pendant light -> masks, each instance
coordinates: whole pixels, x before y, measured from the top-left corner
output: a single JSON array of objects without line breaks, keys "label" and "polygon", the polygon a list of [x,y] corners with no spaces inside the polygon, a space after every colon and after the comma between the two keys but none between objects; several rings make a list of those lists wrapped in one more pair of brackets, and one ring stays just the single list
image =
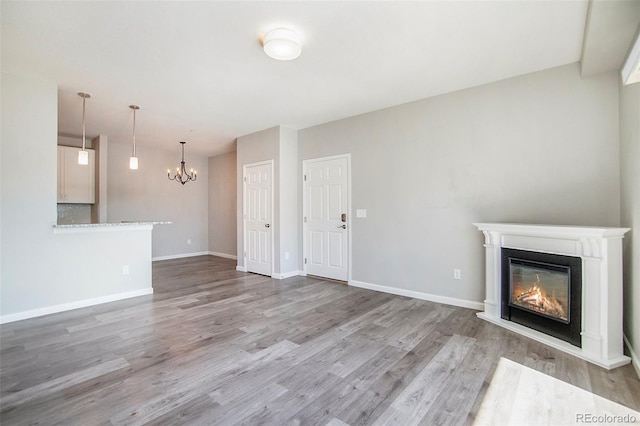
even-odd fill
[{"label": "pendant light", "polygon": [[182,159],[180,165],[176,170],[176,172],[172,178],[171,174],[171,170],[168,170],[168,176],[169,180],[173,180],[182,184],[183,185],[190,181],[195,181],[197,178],[197,171],[192,168],[190,171],[190,173],[186,171],[184,156],[184,149],[186,142],[182,141],[180,143],[182,146]]},{"label": "pendant light", "polygon": [[138,170],[138,159],[136,155],[136,139],[135,135],[136,123],[136,110],[141,108],[137,105],[128,105],[133,111],[133,130],[132,134],[133,146],[132,155],[130,158],[129,168],[132,170]]},{"label": "pendant light", "polygon": [[91,97],[91,95],[85,92],[80,92],[76,94],[83,98],[83,102],[82,125],[82,150],[78,152],[78,165],[88,165],[89,159],[88,151],[86,151],[86,142],[85,119],[85,105],[86,99]]}]

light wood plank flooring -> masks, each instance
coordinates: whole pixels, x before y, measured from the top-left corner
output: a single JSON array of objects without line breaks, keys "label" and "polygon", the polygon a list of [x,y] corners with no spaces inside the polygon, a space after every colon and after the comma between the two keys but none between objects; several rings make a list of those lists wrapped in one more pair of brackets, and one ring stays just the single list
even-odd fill
[{"label": "light wood plank flooring", "polygon": [[153,268],[155,294],[3,325],[0,329],[0,422],[4,425],[40,424],[83,425],[263,424],[267,425],[472,424],[501,356],[639,411],[640,407],[640,382],[631,365],[608,371],[481,320],[470,310],[345,286],[315,278],[294,277],[283,281],[235,271],[235,261],[209,256],[155,262]]},{"label": "light wood plank flooring", "polygon": [[587,423],[605,424],[638,423],[640,419],[640,412],[631,409],[535,370],[501,357],[476,417],[475,426],[489,426],[512,425],[527,426],[550,425],[579,425]]}]

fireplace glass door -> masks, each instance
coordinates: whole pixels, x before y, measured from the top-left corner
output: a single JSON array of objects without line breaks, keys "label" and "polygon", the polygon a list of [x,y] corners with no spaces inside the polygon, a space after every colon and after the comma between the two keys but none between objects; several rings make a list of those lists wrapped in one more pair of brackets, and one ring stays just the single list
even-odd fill
[{"label": "fireplace glass door", "polygon": [[509,259],[510,295],[509,305],[535,313],[566,324],[570,323],[570,294],[571,272],[569,267],[511,258]]},{"label": "fireplace glass door", "polygon": [[582,259],[577,257],[507,248],[503,247],[501,251],[501,319],[511,321],[568,342],[577,347],[581,347]]}]

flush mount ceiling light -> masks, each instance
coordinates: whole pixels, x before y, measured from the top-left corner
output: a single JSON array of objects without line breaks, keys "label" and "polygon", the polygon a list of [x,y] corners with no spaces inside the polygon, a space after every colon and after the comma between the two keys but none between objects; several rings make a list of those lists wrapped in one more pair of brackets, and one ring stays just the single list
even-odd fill
[{"label": "flush mount ceiling light", "polygon": [[85,107],[86,99],[91,97],[91,95],[85,92],[80,92],[76,94],[83,98],[82,126],[82,150],[78,152],[78,165],[88,165],[89,161],[89,155],[87,150],[86,152],[86,142],[85,119]]},{"label": "flush mount ceiling light", "polygon": [[132,156],[130,157],[130,161],[129,168],[132,170],[138,170],[138,159],[136,155],[136,139],[135,135],[136,123],[136,110],[138,110],[141,108],[137,105],[129,105],[129,108],[133,110],[133,128],[132,135],[133,145]]},{"label": "flush mount ceiling light", "polygon": [[301,55],[302,47],[301,38],[295,31],[284,28],[278,28],[268,31],[263,38],[263,48],[265,53],[270,57],[277,60],[291,60],[296,58]]}]

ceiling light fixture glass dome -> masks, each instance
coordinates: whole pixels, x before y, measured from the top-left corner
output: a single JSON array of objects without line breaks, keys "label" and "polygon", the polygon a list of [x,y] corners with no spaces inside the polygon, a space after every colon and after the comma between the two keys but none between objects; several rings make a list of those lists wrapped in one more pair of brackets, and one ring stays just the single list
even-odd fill
[{"label": "ceiling light fixture glass dome", "polygon": [[266,54],[270,57],[279,60],[291,60],[300,56],[302,49],[302,45],[300,36],[295,31],[284,28],[278,28],[267,32],[263,38],[263,48]]}]

